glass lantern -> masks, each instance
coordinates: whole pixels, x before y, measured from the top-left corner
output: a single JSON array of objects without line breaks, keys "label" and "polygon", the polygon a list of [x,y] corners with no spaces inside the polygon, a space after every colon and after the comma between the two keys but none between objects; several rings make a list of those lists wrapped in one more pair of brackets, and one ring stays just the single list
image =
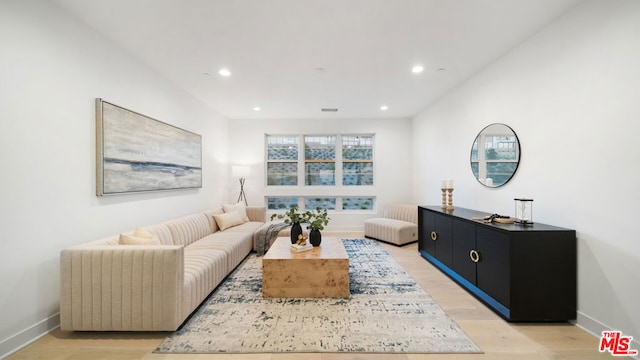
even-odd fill
[{"label": "glass lantern", "polygon": [[533,220],[532,207],[533,199],[515,198],[515,217],[514,222],[525,225],[529,225],[533,224]]}]

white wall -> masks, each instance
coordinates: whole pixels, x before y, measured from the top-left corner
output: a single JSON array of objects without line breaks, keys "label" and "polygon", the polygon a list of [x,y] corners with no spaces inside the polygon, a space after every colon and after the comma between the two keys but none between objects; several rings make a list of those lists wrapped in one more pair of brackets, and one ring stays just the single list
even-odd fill
[{"label": "white wall", "polygon": [[[638,185],[640,153],[638,144],[640,109],[640,2],[633,0],[585,2],[515,49],[471,80],[414,117],[413,152],[426,155],[414,157],[415,195],[424,204],[440,204],[440,178],[455,178],[454,205],[485,211],[514,215],[513,197],[533,197],[534,221],[576,229],[578,238],[578,324],[598,334],[605,328],[613,328],[640,340],[640,243],[636,226],[640,189]],[[494,122],[506,123],[514,129],[521,141],[522,157],[519,169],[509,184],[497,189],[485,188],[473,178],[469,163],[469,154],[474,138],[483,127]]]},{"label": "white wall", "polygon": [[[251,166],[251,175],[247,177],[245,189],[249,204],[264,205],[264,196],[290,195],[289,189],[285,190],[278,187],[266,187],[265,152],[265,134],[351,134],[366,133],[375,135],[374,187],[357,188],[352,186],[340,187],[309,187],[300,189],[300,195],[317,196],[329,195],[338,196],[353,194],[362,195],[375,195],[377,199],[377,213],[381,214],[384,204],[395,201],[412,202],[411,193],[411,123],[410,119],[325,119],[319,120],[304,119],[300,120],[230,120],[230,163]],[[347,214],[334,212],[329,215],[331,219],[327,231],[363,231],[363,220],[376,215],[376,213]],[[228,199],[236,201],[239,190],[237,179],[230,179],[232,185],[229,189]]]},{"label": "white wall", "polygon": [[[228,121],[174,86],[47,1],[10,1],[0,1],[0,150],[0,319],[0,357],[50,328],[57,326],[59,306],[59,251],[65,247],[129,230],[138,225],[152,224],[221,204],[228,177],[226,164]],[[97,198],[95,194],[95,120],[94,101],[97,97],[202,135],[203,143],[203,189]]]}]

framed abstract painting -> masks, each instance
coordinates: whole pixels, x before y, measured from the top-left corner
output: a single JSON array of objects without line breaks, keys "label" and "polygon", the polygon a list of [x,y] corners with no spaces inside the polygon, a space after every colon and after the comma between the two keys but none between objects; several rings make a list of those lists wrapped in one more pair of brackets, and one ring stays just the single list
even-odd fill
[{"label": "framed abstract painting", "polygon": [[102,100],[99,97],[96,101],[96,139],[97,181],[96,192],[97,196],[142,192],[196,188],[202,188],[202,140],[200,135],[179,128]]}]

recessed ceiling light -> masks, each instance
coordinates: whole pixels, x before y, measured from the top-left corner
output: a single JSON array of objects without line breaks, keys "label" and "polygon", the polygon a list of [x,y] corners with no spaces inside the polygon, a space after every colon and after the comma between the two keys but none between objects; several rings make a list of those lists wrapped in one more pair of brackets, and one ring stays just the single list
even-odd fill
[{"label": "recessed ceiling light", "polygon": [[384,111],[388,110],[388,106],[384,105],[383,104],[380,108],[381,111]]},{"label": "recessed ceiling light", "polygon": [[261,108],[256,106],[257,107],[253,107],[253,110],[256,111],[261,111]]},{"label": "recessed ceiling light", "polygon": [[414,67],[413,65],[412,72],[417,74],[418,73],[422,73],[424,71],[424,67],[421,65],[415,65]]},{"label": "recessed ceiling light", "polygon": [[226,68],[223,68],[219,70],[219,74],[224,77],[229,77],[231,74],[230,70]]}]

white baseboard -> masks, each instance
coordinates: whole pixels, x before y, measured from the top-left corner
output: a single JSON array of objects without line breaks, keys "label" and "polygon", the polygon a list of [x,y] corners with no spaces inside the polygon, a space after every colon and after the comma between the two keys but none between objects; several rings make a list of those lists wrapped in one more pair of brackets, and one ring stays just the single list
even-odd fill
[{"label": "white baseboard", "polygon": [[599,338],[601,335],[602,331],[607,331],[612,329],[607,326],[585,314],[578,311],[577,313],[576,326],[577,326],[591,334]]},{"label": "white baseboard", "polygon": [[[598,338],[602,337],[602,332],[605,331],[620,330],[618,329],[614,329],[585,314],[578,311],[575,325]],[[640,339],[634,337],[630,346],[633,350],[640,350]],[[633,357],[633,359],[640,359],[640,354],[639,356]]]},{"label": "white baseboard", "polygon": [[0,341],[0,359],[3,359],[13,353],[33,342],[39,339],[58,327],[60,323],[59,313],[57,313],[41,321],[14,335]]}]

